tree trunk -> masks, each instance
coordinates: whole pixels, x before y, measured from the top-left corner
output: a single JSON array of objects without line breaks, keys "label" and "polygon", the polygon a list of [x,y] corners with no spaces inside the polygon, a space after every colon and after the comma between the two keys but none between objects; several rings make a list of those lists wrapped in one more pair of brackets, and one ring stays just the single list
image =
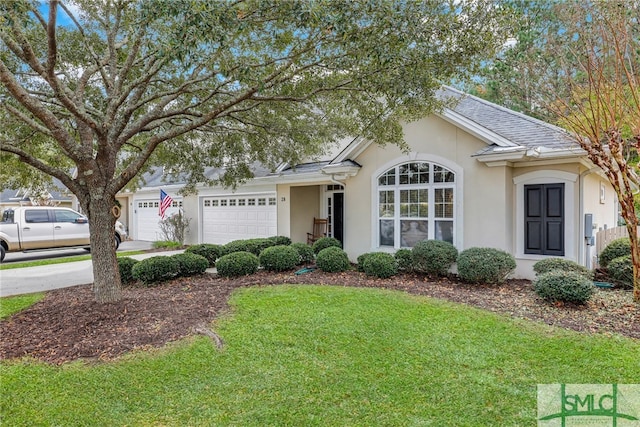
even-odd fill
[{"label": "tree trunk", "polygon": [[112,212],[113,203],[103,199],[92,199],[89,203],[89,222],[91,237],[91,246],[94,281],[93,287],[96,301],[99,303],[110,303],[119,301],[122,297],[121,286],[121,282],[115,250],[115,244],[114,240],[115,232],[114,228],[116,219]]},{"label": "tree trunk", "polygon": [[635,302],[640,303],[640,252],[638,234],[638,229],[639,221],[636,215],[633,195],[629,193],[621,195],[619,193],[620,198],[621,214],[626,224],[627,229],[630,241],[631,251],[631,258],[633,269],[633,298]]},{"label": "tree trunk", "polygon": [[636,223],[632,224],[627,223],[627,230],[629,235],[631,246],[631,257],[633,269],[633,298],[636,303],[640,303],[640,248],[638,244],[638,225],[636,220]]}]

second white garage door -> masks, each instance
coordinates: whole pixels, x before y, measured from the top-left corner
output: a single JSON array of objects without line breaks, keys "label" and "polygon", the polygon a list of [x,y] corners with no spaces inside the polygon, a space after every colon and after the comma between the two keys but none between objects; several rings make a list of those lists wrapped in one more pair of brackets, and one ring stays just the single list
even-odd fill
[{"label": "second white garage door", "polygon": [[[154,241],[162,240],[165,238],[160,228],[159,203],[159,198],[157,199],[152,199],[136,200],[134,205],[135,209],[134,214],[136,219],[135,240]],[[178,212],[180,207],[182,207],[182,199],[174,199],[172,206],[166,210],[165,215],[170,216]]]},{"label": "second white garage door", "polygon": [[276,236],[277,232],[277,210],[275,193],[265,193],[261,194],[216,196],[201,198],[202,220],[202,235],[204,243],[224,244],[234,240]]}]

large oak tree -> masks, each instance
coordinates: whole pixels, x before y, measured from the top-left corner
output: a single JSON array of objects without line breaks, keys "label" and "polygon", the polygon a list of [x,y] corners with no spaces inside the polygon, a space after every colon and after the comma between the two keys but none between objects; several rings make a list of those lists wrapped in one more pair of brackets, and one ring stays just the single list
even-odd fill
[{"label": "large oak tree", "polygon": [[75,3],[17,0],[0,3],[0,122],[0,150],[4,183],[35,179],[36,174],[24,172],[26,167],[45,176],[57,177],[76,196],[90,223],[96,300],[108,303],[122,298],[112,235],[115,218],[112,214],[116,194],[138,176],[149,163],[169,165],[190,173],[190,182],[205,182],[204,166],[225,166],[226,173],[222,180],[226,185],[249,176],[249,165],[255,160],[272,167],[283,161],[292,163],[320,152],[326,144],[348,135],[369,138],[380,143],[403,143],[399,121],[418,118],[439,107],[433,93],[441,84],[469,73],[500,44],[501,14],[494,2],[330,0],[326,1],[264,0],[211,1],[199,0],[83,0]]}]

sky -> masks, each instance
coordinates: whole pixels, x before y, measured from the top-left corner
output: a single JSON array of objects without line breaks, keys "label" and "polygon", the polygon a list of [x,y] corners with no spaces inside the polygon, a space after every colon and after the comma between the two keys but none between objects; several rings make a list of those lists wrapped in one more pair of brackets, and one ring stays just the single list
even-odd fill
[{"label": "sky", "polygon": [[[57,18],[58,24],[63,26],[67,26],[72,24],[71,20],[64,10],[60,7],[58,7],[58,14]],[[48,15],[49,11],[49,6],[47,1],[41,1],[39,9],[41,13],[46,19]],[[65,6],[77,17],[78,6],[72,1],[64,1]]]}]

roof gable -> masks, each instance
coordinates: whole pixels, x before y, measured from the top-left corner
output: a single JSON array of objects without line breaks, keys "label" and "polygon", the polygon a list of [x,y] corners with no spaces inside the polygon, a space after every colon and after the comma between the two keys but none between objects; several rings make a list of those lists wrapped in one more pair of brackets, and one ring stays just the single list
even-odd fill
[{"label": "roof gable", "polygon": [[[487,147],[477,152],[475,156],[488,156],[496,154],[518,153],[522,156],[529,151],[534,157],[538,157],[540,153],[559,152],[572,156],[580,156],[584,154],[574,137],[561,128],[449,87],[445,86],[435,94],[444,102],[452,102],[452,106],[434,114],[457,127],[473,135],[487,144]],[[337,156],[331,163],[338,163],[348,159],[356,159],[372,142],[361,138],[357,138],[341,152]]]}]

